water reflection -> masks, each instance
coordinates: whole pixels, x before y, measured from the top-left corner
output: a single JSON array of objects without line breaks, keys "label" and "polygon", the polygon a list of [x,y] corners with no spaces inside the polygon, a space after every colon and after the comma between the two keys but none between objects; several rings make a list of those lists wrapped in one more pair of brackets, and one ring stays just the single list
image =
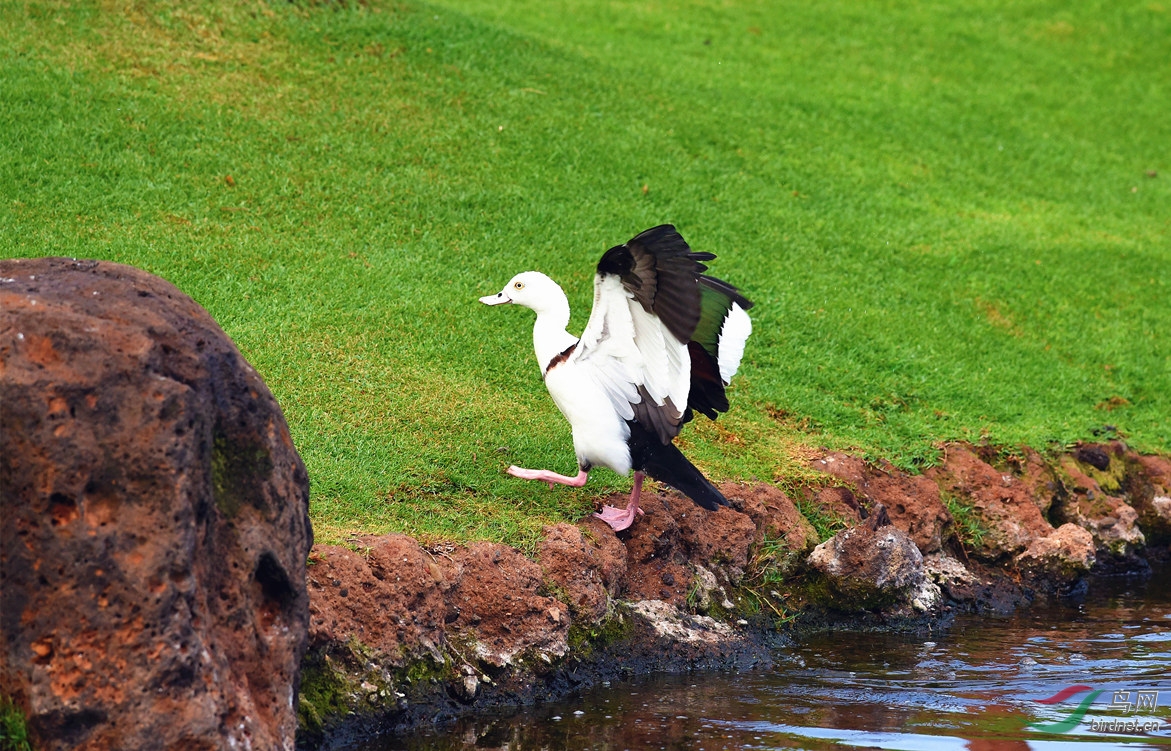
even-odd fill
[{"label": "water reflection", "polygon": [[[963,617],[948,631],[928,637],[862,634],[833,634],[807,639],[785,652],[771,672],[650,678],[592,690],[570,701],[531,709],[510,716],[468,719],[449,732],[420,731],[410,737],[384,738],[363,747],[364,751],[388,749],[679,749],[840,749],[844,748],[1012,750],[1167,748],[1171,741],[1171,576],[1166,572],[1148,582],[1098,582],[1082,602],[1025,611],[1008,618]],[[1094,732],[1090,721],[1107,718],[1148,722],[1159,729],[1141,733]],[[1048,706],[1038,702],[1077,684],[1086,687]],[[1126,591],[1109,596],[1095,596],[1094,591],[1122,586]],[[1073,712],[1095,691],[1100,691],[1078,717]],[[1051,725],[1048,734],[1026,726],[1030,723]],[[1062,723],[1069,727],[1062,732],[1051,731]]]}]

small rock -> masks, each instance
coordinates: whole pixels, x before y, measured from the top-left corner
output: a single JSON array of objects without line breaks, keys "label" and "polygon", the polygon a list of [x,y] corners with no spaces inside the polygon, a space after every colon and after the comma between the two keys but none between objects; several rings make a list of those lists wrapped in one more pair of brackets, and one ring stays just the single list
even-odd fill
[{"label": "small rock", "polygon": [[1077,460],[1083,463],[1091,466],[1100,471],[1104,471],[1108,469],[1110,464],[1110,459],[1109,455],[1102,447],[1094,445],[1086,445],[1078,448],[1075,453]]},{"label": "small rock", "polygon": [[656,635],[671,642],[684,643],[694,643],[698,642],[715,643],[727,642],[736,638],[730,626],[707,616],[694,615],[686,615],[666,602],[657,600],[645,600],[629,604],[630,611],[647,622],[654,630]]},{"label": "small rock", "polygon": [[713,600],[713,595],[717,590],[722,592],[714,573],[702,565],[696,565],[694,582],[696,598],[696,606],[699,611],[706,611],[711,607]]},{"label": "small rock", "polygon": [[1091,533],[1074,523],[1066,523],[1050,535],[1033,541],[1026,551],[1017,556],[1016,561],[1021,568],[1034,576],[1044,577],[1060,585],[1068,585],[1089,571],[1095,561],[1095,544]]},{"label": "small rock", "polygon": [[878,609],[910,605],[921,611],[934,607],[938,598],[938,588],[931,584],[934,593],[928,588],[922,556],[909,536],[889,523],[883,507],[879,505],[863,525],[844,530],[815,548],[806,561],[826,579],[833,596],[826,604],[837,609],[851,611]]}]

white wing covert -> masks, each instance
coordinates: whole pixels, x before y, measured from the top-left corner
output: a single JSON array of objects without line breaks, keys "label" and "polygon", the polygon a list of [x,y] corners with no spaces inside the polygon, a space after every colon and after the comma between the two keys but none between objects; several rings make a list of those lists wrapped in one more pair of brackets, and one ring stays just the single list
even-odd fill
[{"label": "white wing covert", "polygon": [[698,261],[710,259],[711,254],[693,253],[671,225],[663,225],[640,234],[627,243],[610,249],[599,262],[595,285],[594,306],[579,345],[571,357],[580,367],[587,368],[614,400],[625,399],[627,403],[614,406],[627,419],[635,419],[665,444],[671,441],[689,416],[688,407],[693,367],[688,344],[700,317],[699,275],[706,268]]},{"label": "white wing covert", "polygon": [[595,280],[594,306],[578,346],[569,358],[603,387],[617,412],[627,421],[648,410],[658,411],[665,425],[679,426],[686,408],[690,376],[690,361],[686,345],[674,337],[656,316],[646,312],[617,276],[600,273]]}]

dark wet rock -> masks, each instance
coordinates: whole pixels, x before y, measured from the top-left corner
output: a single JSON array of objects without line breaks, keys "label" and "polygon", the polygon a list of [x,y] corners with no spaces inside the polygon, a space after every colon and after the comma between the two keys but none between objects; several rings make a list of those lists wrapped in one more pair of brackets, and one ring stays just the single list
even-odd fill
[{"label": "dark wet rock", "polygon": [[835,609],[848,611],[909,609],[922,613],[938,605],[939,589],[926,578],[922,554],[908,535],[893,525],[881,505],[875,508],[865,523],[842,531],[815,548],[808,558],[808,564],[823,577],[828,587],[828,597],[823,597],[823,603]]},{"label": "dark wet rock", "polygon": [[937,553],[924,557],[924,567],[929,579],[938,586],[951,605],[963,611],[1007,614],[1032,602],[1035,593],[1022,585],[1019,576],[996,567],[990,567],[977,561],[970,561],[966,564],[945,553]]},{"label": "dark wet rock", "polygon": [[266,386],[207,312],[171,284],[136,269],[111,263],[38,259],[0,261],[0,543],[0,694],[11,697],[28,717],[35,747],[45,749],[169,749],[290,748],[295,730],[294,698],[308,622],[305,563],[312,537],[307,513],[308,481],[280,410]]},{"label": "dark wet rock", "polygon": [[1109,468],[1111,461],[1110,453],[1104,447],[1095,445],[1082,445],[1075,450],[1074,455],[1077,461],[1091,466],[1101,471],[1105,471]]},{"label": "dark wet rock", "polygon": [[[859,494],[867,506],[884,505],[894,525],[909,535],[923,553],[940,550],[951,517],[940,497],[938,486],[926,477],[907,474],[888,465],[878,467],[868,464],[862,459],[837,452],[832,452],[811,460],[811,467],[851,484],[853,493]],[[840,503],[848,505],[848,501],[840,489],[830,490],[822,490],[819,496],[823,503],[831,501],[827,493],[838,493]]]}]

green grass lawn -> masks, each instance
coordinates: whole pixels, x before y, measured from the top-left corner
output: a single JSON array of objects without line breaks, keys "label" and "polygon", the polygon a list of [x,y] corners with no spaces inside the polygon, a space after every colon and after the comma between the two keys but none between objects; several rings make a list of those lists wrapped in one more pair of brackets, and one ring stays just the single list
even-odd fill
[{"label": "green grass lawn", "polygon": [[8,0],[0,4],[0,255],[70,255],[132,263],[171,280],[215,315],[279,398],[312,479],[312,513],[319,541],[342,542],[354,531],[406,531],[427,538],[485,538],[529,545],[543,524],[584,515],[598,494],[629,487],[628,480],[600,470],[584,490],[550,489],[504,475],[508,463],[574,471],[569,429],[546,394],[531,349],[531,312],[477,304],[520,270],[541,269],[565,285],[578,329],[588,316],[594,263],[605,249],[652,225],[672,221],[696,249],[718,253],[712,269],[756,300],[754,333],[727,417],[692,424],[680,443],[712,478],[801,479],[806,446],[848,447],[910,467],[931,463],[946,439],[1051,447],[1115,433],[1148,452],[1171,450],[1171,8],[1167,2],[817,3],[697,0],[681,3],[466,0],[340,5],[231,0],[161,1]]}]

